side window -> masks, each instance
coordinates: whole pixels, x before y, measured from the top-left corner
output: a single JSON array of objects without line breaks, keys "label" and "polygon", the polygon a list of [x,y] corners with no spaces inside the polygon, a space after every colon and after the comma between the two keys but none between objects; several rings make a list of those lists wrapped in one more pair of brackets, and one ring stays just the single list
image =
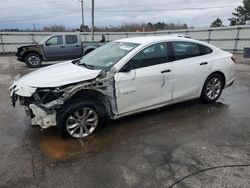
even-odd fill
[{"label": "side window", "polygon": [[212,53],[212,50],[208,47],[198,44],[190,42],[175,41],[177,42],[173,42],[173,47],[175,58],[176,60],[180,60],[182,59],[194,57],[202,55],[206,55],[207,54]]},{"label": "side window", "polygon": [[55,36],[51,38],[46,42],[46,45],[62,45],[63,44],[63,40],[62,36]]},{"label": "side window", "polygon": [[66,44],[73,44],[77,43],[77,36],[75,35],[66,35]]},{"label": "side window", "polygon": [[200,48],[200,54],[203,55],[209,54],[213,52],[213,50],[206,46],[200,45],[199,44]]},{"label": "side window", "polygon": [[145,67],[155,65],[164,63],[168,62],[167,49],[167,44],[165,43],[160,43],[149,46],[141,51],[136,55],[129,61],[130,64],[133,69]]},{"label": "side window", "polygon": [[189,42],[175,41],[177,42],[173,42],[173,48],[175,56],[176,61],[177,60],[199,56],[200,54],[199,44]]}]

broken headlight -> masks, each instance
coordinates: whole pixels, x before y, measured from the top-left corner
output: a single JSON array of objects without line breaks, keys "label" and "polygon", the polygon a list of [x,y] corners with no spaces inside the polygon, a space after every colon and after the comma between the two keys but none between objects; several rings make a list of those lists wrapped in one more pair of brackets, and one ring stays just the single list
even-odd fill
[{"label": "broken headlight", "polygon": [[50,102],[58,99],[63,95],[63,91],[62,91],[58,89],[37,89],[36,93],[33,94],[33,97],[35,101],[39,101],[42,104],[46,104]]}]

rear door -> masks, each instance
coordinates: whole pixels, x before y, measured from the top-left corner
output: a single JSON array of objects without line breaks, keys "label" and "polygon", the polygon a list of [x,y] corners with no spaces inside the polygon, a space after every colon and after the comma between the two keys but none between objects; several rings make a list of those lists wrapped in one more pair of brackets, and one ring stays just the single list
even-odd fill
[{"label": "rear door", "polygon": [[68,57],[68,59],[72,59],[81,57],[82,55],[82,48],[80,39],[76,36],[78,35],[65,35],[65,40],[66,44],[65,46],[66,50],[66,54]]},{"label": "rear door", "polygon": [[58,36],[53,36],[46,41],[44,45],[44,53],[45,57],[49,60],[62,60],[66,59],[67,56],[66,55],[65,46],[63,41],[63,37],[60,35],[56,35]]},{"label": "rear door", "polygon": [[174,71],[173,90],[173,99],[175,102],[199,96],[199,91],[203,84],[209,73],[210,66],[209,59],[209,54],[213,52],[211,49],[205,46],[201,45],[197,43],[182,41],[176,41],[171,43],[172,48],[171,51],[173,57],[174,55],[173,67]]},{"label": "rear door", "polygon": [[[167,47],[167,43],[159,43],[149,46],[142,50],[129,61],[115,76],[115,82],[117,94],[117,99],[118,111],[120,115],[132,112],[138,110],[142,110],[145,108],[154,108],[154,106],[164,104],[171,103],[172,97],[172,63],[168,62]],[[128,71],[124,71],[126,66],[130,66],[132,70]]]}]

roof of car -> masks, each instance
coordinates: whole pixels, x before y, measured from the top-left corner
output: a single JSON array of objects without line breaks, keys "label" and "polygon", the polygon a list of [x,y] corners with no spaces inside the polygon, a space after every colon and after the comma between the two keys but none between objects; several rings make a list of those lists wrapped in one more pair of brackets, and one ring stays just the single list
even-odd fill
[{"label": "roof of car", "polygon": [[175,40],[190,41],[197,42],[197,41],[186,37],[182,35],[163,35],[161,36],[145,36],[137,37],[127,38],[116,40],[116,42],[123,42],[134,43],[143,44],[147,44],[155,42],[166,41],[171,41]]}]

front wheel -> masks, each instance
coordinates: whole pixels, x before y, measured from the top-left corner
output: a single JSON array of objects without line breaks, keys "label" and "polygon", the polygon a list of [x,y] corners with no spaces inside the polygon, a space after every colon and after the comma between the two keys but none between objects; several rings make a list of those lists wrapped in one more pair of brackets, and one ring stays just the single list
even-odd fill
[{"label": "front wheel", "polygon": [[78,101],[73,101],[64,108],[59,121],[58,128],[60,133],[63,137],[68,135],[69,136],[76,138],[82,138],[86,137],[90,135],[99,127],[105,122],[105,118],[104,108],[99,104],[93,101],[80,101],[76,100]]},{"label": "front wheel", "polygon": [[32,53],[28,54],[25,58],[25,62],[28,67],[32,68],[36,68],[40,67],[42,63],[42,59],[40,55],[36,53]]},{"label": "front wheel", "polygon": [[203,88],[201,96],[202,101],[206,103],[211,103],[216,101],[220,96],[222,92],[223,88],[223,81],[220,75],[215,73],[215,74],[210,75],[205,82]]}]

